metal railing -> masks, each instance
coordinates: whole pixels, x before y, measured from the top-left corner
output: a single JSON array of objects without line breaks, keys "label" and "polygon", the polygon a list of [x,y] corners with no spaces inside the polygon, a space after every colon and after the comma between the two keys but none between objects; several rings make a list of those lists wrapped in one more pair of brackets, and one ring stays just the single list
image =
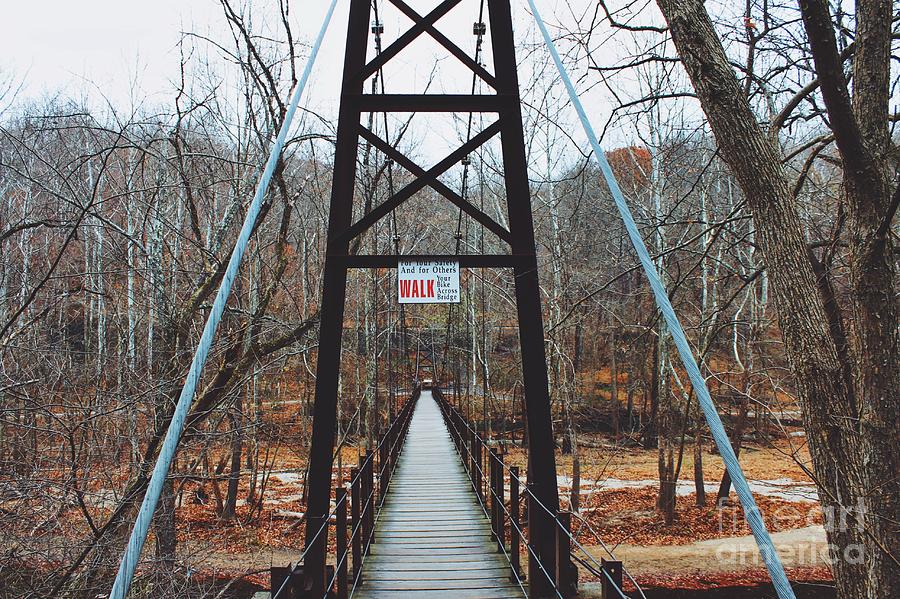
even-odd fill
[{"label": "metal railing", "polygon": [[[445,399],[438,388],[433,393],[479,502],[491,522],[491,538],[509,562],[513,579],[527,595],[534,596],[535,585],[526,585],[526,579],[535,580],[538,576],[546,578],[558,599],[569,599],[577,594],[579,573],[574,561],[599,580],[603,598],[628,598],[623,589],[623,577],[627,577],[641,598],[646,599],[642,589],[600,538],[598,533],[577,513],[551,510],[541,503],[521,476],[517,466],[510,466],[505,462],[502,447],[491,446],[464,415]],[[527,519],[540,510],[548,512],[556,523],[556,569],[551,572],[543,564],[527,538]],[[573,517],[580,522],[579,528],[588,530],[597,540],[611,559],[599,559],[579,541],[571,526]],[[520,561],[523,546],[529,557],[527,576],[522,570]],[[523,523],[521,499],[526,496],[526,521]],[[509,498],[505,497],[508,478]]]},{"label": "metal railing", "polygon": [[[326,568],[327,581],[323,597],[341,599],[346,599],[362,580],[362,567],[375,539],[375,522],[390,485],[391,478],[407,435],[411,418],[420,394],[418,387],[402,407],[374,450],[367,450],[355,468],[351,468],[351,480],[344,485],[335,488],[334,506],[325,518],[314,536],[306,541],[307,550],[301,555],[296,566],[283,568],[272,568],[271,593],[272,599],[285,599],[318,598],[312,589],[310,574],[303,571],[302,562],[312,544],[324,534],[324,546],[328,547],[328,527],[333,523],[335,531],[334,565]],[[350,514],[348,527],[348,509]]]}]

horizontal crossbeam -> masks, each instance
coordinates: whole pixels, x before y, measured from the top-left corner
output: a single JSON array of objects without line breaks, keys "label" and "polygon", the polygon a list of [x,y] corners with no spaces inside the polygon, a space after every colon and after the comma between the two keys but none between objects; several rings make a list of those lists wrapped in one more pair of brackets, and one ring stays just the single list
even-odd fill
[{"label": "horizontal crossbeam", "polygon": [[364,255],[342,256],[329,256],[329,258],[343,263],[346,268],[395,268],[399,261],[458,261],[462,268],[509,268],[533,266],[537,257],[533,255],[428,255],[413,254],[415,255]]},{"label": "horizontal crossbeam", "polygon": [[[435,179],[429,185],[483,226],[508,243],[512,243],[511,234],[507,229],[498,223],[439,180]],[[426,176],[426,171],[384,140],[379,137],[366,127],[360,125],[360,135],[396,163],[417,177]]]},{"label": "horizontal crossbeam", "polygon": [[365,231],[423,188],[432,185],[438,177],[467,155],[490,139],[500,131],[500,121],[498,120],[476,135],[422,175],[376,207],[370,212],[355,223],[343,234],[349,239],[353,239]]},{"label": "horizontal crossbeam", "polygon": [[505,105],[517,100],[509,96],[501,95],[475,94],[360,94],[346,97],[345,100],[350,103],[361,112],[462,112],[485,113],[499,113]]},{"label": "horizontal crossbeam", "polygon": [[419,16],[418,20],[414,19],[414,25],[405,32],[363,68],[360,79],[364,80],[376,72],[400,52],[458,4],[462,0],[445,0],[424,17]]},{"label": "horizontal crossbeam", "polygon": [[[439,31],[431,24],[425,25],[425,31],[486,83],[496,89],[496,79],[481,65],[473,59]],[[424,22],[424,18],[402,0],[390,0],[393,4],[415,23]],[[367,78],[375,73],[378,67],[370,71],[370,67],[368,65],[363,73],[364,78]]]}]

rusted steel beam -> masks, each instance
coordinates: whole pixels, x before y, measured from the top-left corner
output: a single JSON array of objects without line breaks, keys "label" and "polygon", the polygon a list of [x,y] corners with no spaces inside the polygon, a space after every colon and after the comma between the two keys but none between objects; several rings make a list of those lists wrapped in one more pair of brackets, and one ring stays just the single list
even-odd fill
[{"label": "rusted steel beam", "polygon": [[336,587],[337,599],[347,599],[348,595],[348,561],[350,557],[348,553],[347,538],[347,490],[343,487],[339,487],[335,489],[335,495],[336,509],[335,513],[336,519],[335,525],[336,547]]}]

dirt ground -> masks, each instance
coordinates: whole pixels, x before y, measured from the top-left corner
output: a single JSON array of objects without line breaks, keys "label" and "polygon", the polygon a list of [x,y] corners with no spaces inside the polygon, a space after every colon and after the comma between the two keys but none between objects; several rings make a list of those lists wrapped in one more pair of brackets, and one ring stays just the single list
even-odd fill
[{"label": "dirt ground", "polygon": [[[611,548],[619,560],[623,561],[628,572],[642,587],[665,588],[715,588],[724,584],[764,584],[767,578],[753,536],[746,536],[705,540],[683,545],[649,545],[645,546],[622,544]],[[192,554],[206,571],[241,576],[248,582],[265,586],[268,581],[268,569],[273,566],[285,566],[296,561],[302,548],[272,548],[258,547],[242,555],[212,550],[204,543],[188,541],[182,544],[183,557],[189,559]],[[772,538],[785,567],[791,571],[791,580],[802,578],[811,581],[827,582],[830,578],[824,529],[820,525],[773,533]],[[602,558],[609,559],[609,555],[602,547],[596,545],[586,547],[597,562]],[[587,585],[597,579],[581,568],[581,581]]]},{"label": "dirt ground", "polygon": [[[714,507],[716,491],[724,469],[719,455],[706,443],[702,457],[708,507],[695,507],[692,447],[685,448],[677,489],[677,520],[667,526],[653,504],[658,484],[658,453],[604,434],[584,435],[579,436],[581,463],[581,515],[594,531],[582,530],[577,537],[596,557],[604,553],[594,533],[610,547],[639,581],[674,588],[700,579],[719,580],[754,576],[765,581],[765,573],[739,507],[733,503],[721,511]],[[238,505],[238,518],[230,522],[219,521],[210,485],[206,485],[206,503],[196,503],[196,483],[186,483],[178,512],[179,561],[188,569],[210,575],[238,576],[251,583],[267,585],[269,567],[295,563],[304,545],[303,506],[304,447],[281,447],[267,482],[263,507],[251,520],[248,505]],[[740,453],[741,464],[760,505],[786,566],[806,571],[812,579],[828,580],[826,548],[814,486],[804,470],[810,464],[804,437],[796,430],[793,434],[767,444],[747,443]],[[557,468],[562,508],[569,508],[572,480],[572,455],[557,454]],[[344,447],[341,452],[342,478],[333,480],[335,487],[346,481],[361,452],[359,447]],[[112,496],[100,489],[87,496],[92,511],[98,518],[109,510]],[[505,461],[526,473],[524,451],[514,443],[504,443]],[[82,516],[73,508],[59,515],[62,522],[81,522]],[[70,534],[81,537],[86,532],[72,524]],[[243,484],[238,497],[247,497],[247,482]]]},{"label": "dirt ground", "polygon": [[[755,540],[751,535],[744,536],[704,540],[689,544],[665,546],[657,545],[642,546],[623,544],[616,546],[613,551],[618,559],[622,561],[629,572],[638,579],[661,581],[668,577],[673,578],[694,574],[702,576],[764,568]],[[804,568],[828,566],[827,546],[824,529],[820,526],[810,526],[802,528],[773,533],[772,539],[786,568]],[[604,558],[609,559],[609,555],[598,545],[587,548],[597,559]]]},{"label": "dirt ground", "polygon": [[[600,435],[584,435],[582,441],[584,445],[578,448],[581,461],[581,476],[583,481],[611,479],[638,480],[654,479],[658,477],[658,453],[656,449],[647,449],[622,442],[615,444],[610,438]],[[810,457],[803,437],[792,437],[785,439],[773,440],[772,444],[762,445],[748,442],[742,449],[740,455],[740,463],[748,480],[788,479],[807,485],[812,483],[804,468],[811,469]],[[704,478],[707,483],[718,482],[724,471],[724,465],[718,453],[711,451],[711,445],[706,442],[702,456]],[[692,446],[684,450],[679,480],[693,481],[694,463]],[[570,477],[572,472],[572,455],[557,453],[557,474],[562,477]],[[507,445],[508,460],[522,467],[525,463],[525,453],[520,447]]]},{"label": "dirt ground", "polygon": [[[753,537],[749,535],[740,508],[733,502],[722,511],[712,507],[723,468],[720,457],[709,451],[703,457],[709,508],[694,506],[693,465],[691,452],[685,452],[678,490],[678,520],[667,526],[654,508],[657,470],[657,451],[606,444],[601,447],[582,447],[582,515],[641,585],[674,589],[695,583],[710,589],[728,582],[762,584],[767,579]],[[223,527],[216,520],[211,506],[195,506],[185,512],[179,536],[183,559],[208,572],[243,576],[249,582],[266,585],[270,566],[285,566],[297,560],[303,548],[303,526],[290,527],[301,513],[302,469],[279,470],[271,477],[264,517],[249,527],[236,522]],[[798,463],[809,459],[800,439],[785,440],[768,447],[750,445],[741,453],[741,461],[754,490],[784,564],[814,581],[829,581],[825,535],[816,506],[814,486]],[[571,482],[571,456],[559,455],[558,468],[562,501],[566,506]],[[586,529],[577,536],[597,560],[609,556]],[[519,448],[507,448],[507,462],[524,464],[524,455]],[[358,450],[347,447],[342,456],[345,468],[355,461]],[[582,577],[586,583],[595,579],[582,568]]]}]

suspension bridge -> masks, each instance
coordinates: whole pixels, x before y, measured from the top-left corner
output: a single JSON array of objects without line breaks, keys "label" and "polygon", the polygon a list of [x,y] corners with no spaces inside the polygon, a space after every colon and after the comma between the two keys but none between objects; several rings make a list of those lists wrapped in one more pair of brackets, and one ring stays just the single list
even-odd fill
[{"label": "suspension bridge", "polygon": [[359,574],[364,583],[356,597],[416,596],[444,596],[521,597],[521,588],[510,575],[509,565],[498,550],[498,527],[486,514],[468,470],[461,459],[454,459],[455,439],[443,421],[443,414],[430,390],[421,393],[412,412],[405,446],[409,449],[401,454],[381,505],[373,536],[378,542],[370,546],[370,554]]},{"label": "suspension bridge", "polygon": [[[304,550],[295,563],[272,569],[270,597],[277,599],[424,597],[459,598],[576,597],[580,578],[599,581],[604,599],[644,596],[638,584],[610,551],[606,560],[594,557],[571,531],[574,514],[560,510],[535,245],[510,0],[480,0],[472,31],[476,39],[474,56],[464,51],[435,25],[463,0],[443,0],[423,16],[402,0],[386,0],[413,24],[383,48],[383,26],[374,0],[350,0],[323,281]],[[482,430],[445,397],[439,383],[417,386],[373,448],[352,469],[349,483],[335,487],[333,466],[339,374],[348,270],[352,268],[396,268],[400,261],[448,261],[462,268],[507,268],[514,274],[528,447],[527,473],[506,463],[502,447],[485,439]],[[198,345],[111,592],[111,599],[126,597],[205,362],[297,108],[338,2],[332,0],[265,166]],[[680,324],[608,162],[534,1],[526,2],[557,67],[673,339],[727,469],[780,599],[795,597]],[[395,240],[394,254],[359,255],[356,239],[428,186],[468,217],[509,246],[506,254],[461,254],[459,229],[454,255],[402,255]],[[390,112],[469,114],[466,141],[429,169],[423,168],[362,123],[363,115]],[[387,94],[384,89],[383,67],[423,34],[430,37],[472,72],[471,94]],[[469,154],[499,135],[508,212],[505,224],[497,221],[467,199],[465,168],[461,193],[438,179],[456,164],[469,165]],[[412,175],[413,180],[354,221],[353,197],[361,139]],[[472,113],[497,115],[492,123],[473,134]],[[432,347],[428,360],[434,382],[444,373]],[[489,36],[494,69],[483,64],[482,47]],[[364,93],[365,83],[378,74],[382,89]],[[366,60],[373,39],[375,58]]]}]

